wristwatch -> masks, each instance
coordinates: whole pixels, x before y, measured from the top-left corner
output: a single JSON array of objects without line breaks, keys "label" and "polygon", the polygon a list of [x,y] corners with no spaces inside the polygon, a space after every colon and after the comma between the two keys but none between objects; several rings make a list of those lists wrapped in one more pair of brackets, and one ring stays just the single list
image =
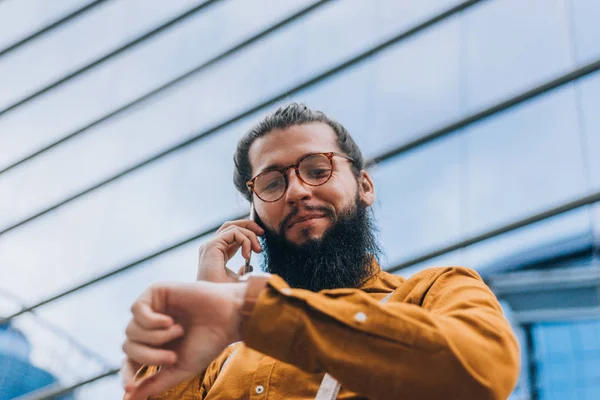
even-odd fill
[{"label": "wristwatch", "polygon": [[271,274],[260,271],[251,272],[244,275],[239,278],[239,282],[249,282],[244,297],[244,301],[241,309],[242,321],[242,330],[251,316],[255,305],[261,292],[266,287],[267,283],[271,276]]}]

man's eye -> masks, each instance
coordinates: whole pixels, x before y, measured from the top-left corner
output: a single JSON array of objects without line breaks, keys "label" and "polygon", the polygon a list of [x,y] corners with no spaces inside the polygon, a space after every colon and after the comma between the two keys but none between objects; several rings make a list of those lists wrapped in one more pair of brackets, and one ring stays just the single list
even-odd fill
[{"label": "man's eye", "polygon": [[320,178],[324,177],[328,175],[329,171],[328,169],[314,169],[310,171],[310,177],[316,178]]},{"label": "man's eye", "polygon": [[281,185],[281,183],[278,179],[278,181],[274,181],[268,184],[264,187],[264,190],[270,191],[278,189]]}]

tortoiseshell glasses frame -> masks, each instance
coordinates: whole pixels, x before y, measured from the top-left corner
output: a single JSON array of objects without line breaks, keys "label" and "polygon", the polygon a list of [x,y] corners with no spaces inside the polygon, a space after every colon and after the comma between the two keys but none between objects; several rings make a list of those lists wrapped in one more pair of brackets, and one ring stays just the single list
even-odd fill
[{"label": "tortoiseshell glasses frame", "polygon": [[[324,152],[306,154],[295,164],[280,168],[271,168],[262,172],[246,182],[248,189],[255,194],[261,200],[265,202],[275,202],[282,198],[286,191],[289,185],[287,171],[292,168],[294,169],[297,177],[304,183],[310,186],[321,186],[329,181],[333,173],[333,157],[338,156],[346,159],[354,163],[353,159],[345,155],[334,152]],[[272,188],[269,188],[270,185],[280,185]]]}]

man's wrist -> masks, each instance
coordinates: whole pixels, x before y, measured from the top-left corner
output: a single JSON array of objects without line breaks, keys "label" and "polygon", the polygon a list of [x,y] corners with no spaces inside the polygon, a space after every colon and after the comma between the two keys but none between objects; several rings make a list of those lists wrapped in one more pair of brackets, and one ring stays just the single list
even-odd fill
[{"label": "man's wrist", "polygon": [[235,324],[232,343],[236,342],[241,340],[242,312],[242,306],[243,308],[245,294],[248,286],[248,282],[239,282],[230,284],[232,288],[231,292],[233,297],[232,301],[234,305]]},{"label": "man's wrist", "polygon": [[248,286],[248,282],[239,282],[237,283],[232,284],[233,289],[234,287],[233,293],[236,305],[236,309],[240,312],[244,301],[245,294]]},{"label": "man's wrist", "polygon": [[240,334],[243,334],[245,327],[250,319],[261,292],[266,288],[267,283],[271,276],[270,274],[261,272],[252,272],[241,277],[239,281],[245,284],[245,291],[243,295],[243,301],[240,310],[241,319],[240,328]]}]

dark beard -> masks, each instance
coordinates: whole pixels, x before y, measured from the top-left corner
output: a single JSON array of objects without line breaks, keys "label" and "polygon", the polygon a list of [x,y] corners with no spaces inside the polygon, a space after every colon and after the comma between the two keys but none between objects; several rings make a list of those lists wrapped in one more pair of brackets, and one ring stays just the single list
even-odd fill
[{"label": "dark beard", "polygon": [[341,288],[356,288],[374,272],[372,266],[372,257],[378,257],[381,251],[376,238],[376,230],[366,207],[362,205],[358,199],[351,210],[339,216],[332,226],[326,230],[320,239],[311,239],[299,245],[292,243],[286,239],[284,235],[265,228],[265,233],[261,240],[263,247],[263,258],[262,269],[267,272],[279,275],[292,287],[310,290],[315,292],[326,289]]}]

